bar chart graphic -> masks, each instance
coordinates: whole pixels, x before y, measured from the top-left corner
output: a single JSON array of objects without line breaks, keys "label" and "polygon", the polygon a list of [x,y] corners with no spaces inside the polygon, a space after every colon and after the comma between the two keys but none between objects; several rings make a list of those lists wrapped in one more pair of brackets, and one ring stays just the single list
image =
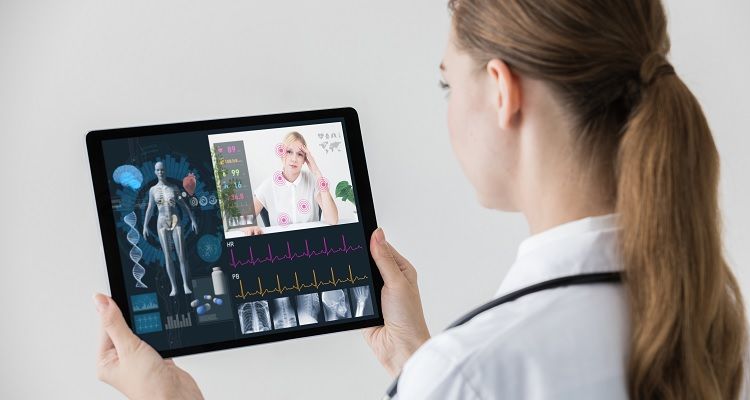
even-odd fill
[{"label": "bar chart graphic", "polygon": [[190,313],[182,314],[172,316],[167,316],[164,325],[165,329],[169,330],[174,329],[178,329],[192,326],[192,319]]}]

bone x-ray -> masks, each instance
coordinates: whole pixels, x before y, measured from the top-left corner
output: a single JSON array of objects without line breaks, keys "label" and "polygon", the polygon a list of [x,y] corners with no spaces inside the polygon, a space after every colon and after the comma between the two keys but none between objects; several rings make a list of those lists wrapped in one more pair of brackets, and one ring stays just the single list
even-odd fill
[{"label": "bone x-ray", "polygon": [[368,316],[373,314],[372,299],[369,286],[360,286],[349,289],[351,297],[354,310],[354,317]]},{"label": "bone x-ray", "polygon": [[246,334],[271,330],[271,321],[268,301],[256,301],[241,304],[239,308],[239,317],[241,330],[243,334]]},{"label": "bone x-ray", "polygon": [[283,297],[271,300],[273,311],[272,317],[275,330],[276,329],[288,328],[297,326],[297,318],[293,307],[291,297]]},{"label": "bone x-ray", "polygon": [[324,312],[326,321],[331,321],[349,318],[352,317],[351,309],[348,298],[347,291],[340,289],[327,291],[321,294]]},{"label": "bone x-ray", "polygon": [[300,326],[301,325],[315,324],[321,321],[321,309],[319,295],[318,293],[313,293],[309,294],[305,294],[296,296],[297,306],[297,313]]}]

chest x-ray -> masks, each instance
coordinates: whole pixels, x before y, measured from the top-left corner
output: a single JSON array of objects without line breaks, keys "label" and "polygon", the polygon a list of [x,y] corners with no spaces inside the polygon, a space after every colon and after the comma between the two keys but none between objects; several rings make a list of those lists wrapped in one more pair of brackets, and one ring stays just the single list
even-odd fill
[{"label": "chest x-ray", "polygon": [[268,302],[264,300],[262,301],[249,302],[241,305],[238,310],[241,332],[245,334],[271,330],[271,321]]}]

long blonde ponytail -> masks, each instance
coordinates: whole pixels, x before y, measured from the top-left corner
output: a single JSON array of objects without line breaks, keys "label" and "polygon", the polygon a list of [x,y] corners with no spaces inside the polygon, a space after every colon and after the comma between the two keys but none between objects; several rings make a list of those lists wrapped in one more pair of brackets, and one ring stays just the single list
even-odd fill
[{"label": "long blonde ponytail", "polygon": [[632,323],[627,373],[630,398],[639,399],[737,399],[740,394],[747,343],[746,318],[740,289],[723,256],[718,202],[719,158],[708,124],[698,102],[665,59],[670,47],[663,8],[660,0],[450,0],[457,45],[482,64],[495,57],[504,60],[515,72],[548,82],[577,121],[581,156],[591,158],[612,197],[622,229],[620,243]]}]

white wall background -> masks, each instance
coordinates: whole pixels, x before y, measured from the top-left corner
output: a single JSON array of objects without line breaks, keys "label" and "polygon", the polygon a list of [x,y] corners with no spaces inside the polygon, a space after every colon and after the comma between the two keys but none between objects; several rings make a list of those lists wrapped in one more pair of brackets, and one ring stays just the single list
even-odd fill
[{"label": "white wall background", "polygon": [[[425,309],[431,330],[436,333],[460,313],[490,297],[506,272],[527,229],[521,216],[481,210],[450,152],[444,120],[445,102],[437,88],[438,70],[449,23],[444,1],[212,1],[0,0],[0,179],[4,188],[0,197],[2,262],[0,336],[0,398],[120,398],[113,390],[94,379],[94,356],[99,337],[97,317],[90,296],[107,288],[84,142],[84,132],[96,129],[345,106],[359,110],[378,219],[391,241],[417,265]],[[674,66],[703,103],[723,158],[721,190],[727,252],[746,295],[750,299],[750,183],[748,179],[750,139],[750,54],[748,50],[750,3],[745,0],[669,0]],[[178,363],[193,374],[208,398],[377,398],[389,381],[357,331],[181,358]],[[452,215],[445,215],[443,205],[447,198],[462,206]],[[321,384],[336,375],[335,385]]]}]

